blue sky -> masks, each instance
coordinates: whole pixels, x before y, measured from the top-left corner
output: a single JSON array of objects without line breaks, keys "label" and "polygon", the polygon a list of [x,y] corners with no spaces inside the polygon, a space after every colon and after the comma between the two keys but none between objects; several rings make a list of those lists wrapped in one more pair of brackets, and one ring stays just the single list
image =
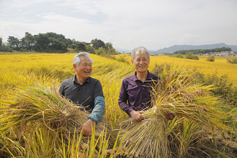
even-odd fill
[{"label": "blue sky", "polygon": [[20,39],[28,32],[34,35],[40,33],[53,32],[64,35],[65,37],[79,41],[89,42],[95,38],[103,40],[105,42],[111,42],[114,48],[131,50],[135,47],[140,46],[144,46],[151,50],[156,50],[175,45],[180,45],[184,44],[195,45],[223,43],[230,45],[237,45],[237,0],[36,0],[0,0],[0,36],[3,40],[3,43],[7,41],[8,36],[13,36]]}]

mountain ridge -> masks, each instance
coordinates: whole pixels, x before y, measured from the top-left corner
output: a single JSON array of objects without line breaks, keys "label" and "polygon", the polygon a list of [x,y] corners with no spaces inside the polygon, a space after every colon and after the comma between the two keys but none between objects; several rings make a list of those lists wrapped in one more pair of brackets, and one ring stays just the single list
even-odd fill
[{"label": "mountain ridge", "polygon": [[165,48],[157,50],[151,50],[150,53],[153,54],[171,53],[172,53],[179,50],[184,50],[201,49],[211,49],[218,48],[227,47],[231,48],[232,51],[237,51],[237,45],[228,45],[224,43],[218,43],[216,44],[199,45],[174,45],[167,48]]},{"label": "mountain ridge", "polygon": [[[175,45],[156,50],[149,50],[149,53],[152,54],[157,54],[170,53],[180,50],[184,50],[201,49],[211,49],[218,48],[227,47],[231,48],[232,51],[237,51],[237,45],[228,45],[224,43],[218,43],[216,44],[197,45]],[[132,50],[124,49],[117,49],[119,52],[124,53],[131,53]]]}]

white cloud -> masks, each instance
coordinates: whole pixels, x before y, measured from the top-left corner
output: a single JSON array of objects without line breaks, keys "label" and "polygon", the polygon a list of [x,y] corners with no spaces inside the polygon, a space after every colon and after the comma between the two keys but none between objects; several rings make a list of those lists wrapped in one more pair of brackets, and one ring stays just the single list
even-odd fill
[{"label": "white cloud", "polygon": [[132,1],[124,0],[43,0],[37,1],[25,0],[21,1],[13,0],[2,0],[0,3],[0,35],[5,42],[9,35],[13,35],[19,38],[23,38],[25,31],[34,34],[49,32],[54,32],[65,35],[66,38],[75,38],[76,40],[88,42],[95,38],[99,38],[105,42],[111,42],[113,46],[118,48],[133,49],[134,47],[142,45],[153,50],[171,46],[177,44],[191,44],[196,45],[218,43],[223,42],[227,44],[236,44],[237,38],[237,30],[236,32],[237,22],[235,19],[237,3],[237,0],[196,0],[192,1],[186,0],[146,0],[148,1],[140,0]]}]

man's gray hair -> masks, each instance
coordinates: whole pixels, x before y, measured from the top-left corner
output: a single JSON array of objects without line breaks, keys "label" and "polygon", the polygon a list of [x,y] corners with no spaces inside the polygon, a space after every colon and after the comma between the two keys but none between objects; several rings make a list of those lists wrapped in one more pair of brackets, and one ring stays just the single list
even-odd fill
[{"label": "man's gray hair", "polygon": [[148,57],[149,60],[150,58],[150,56],[148,51],[145,47],[141,46],[140,47],[134,48],[131,54],[132,60],[134,60],[135,54],[136,53],[141,51],[143,54],[144,52],[147,53]]},{"label": "man's gray hair", "polygon": [[77,67],[79,65],[80,61],[80,56],[84,56],[89,58],[91,60],[91,64],[93,64],[93,59],[89,57],[89,53],[87,52],[81,52],[77,54],[76,54],[73,59],[73,65],[74,63]]}]

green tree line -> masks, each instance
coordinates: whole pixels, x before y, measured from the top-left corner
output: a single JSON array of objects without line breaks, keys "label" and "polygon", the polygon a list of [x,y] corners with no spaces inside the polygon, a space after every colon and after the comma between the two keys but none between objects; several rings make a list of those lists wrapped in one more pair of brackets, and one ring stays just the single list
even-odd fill
[{"label": "green tree line", "polygon": [[87,51],[87,52],[100,55],[107,54],[117,54],[119,53],[115,50],[110,42],[106,43],[99,39],[94,39],[89,43],[77,41],[74,39],[65,38],[65,36],[64,35],[51,32],[45,33],[40,33],[36,35],[32,35],[31,33],[27,32],[25,32],[25,36],[23,38],[19,39],[13,36],[9,36],[7,40],[8,41],[8,45],[4,45],[2,41],[2,38],[0,36],[0,51],[4,52],[21,51],[33,51],[37,52],[58,53],[62,53],[70,51],[75,52],[83,51]]},{"label": "green tree line", "polygon": [[200,49],[186,50],[182,50],[176,51],[172,54],[183,54],[184,55],[191,52],[191,53],[195,54],[199,54],[199,53],[203,54],[213,52],[218,52],[227,51],[231,51],[231,48],[225,47],[221,47],[223,48],[208,49]]}]

